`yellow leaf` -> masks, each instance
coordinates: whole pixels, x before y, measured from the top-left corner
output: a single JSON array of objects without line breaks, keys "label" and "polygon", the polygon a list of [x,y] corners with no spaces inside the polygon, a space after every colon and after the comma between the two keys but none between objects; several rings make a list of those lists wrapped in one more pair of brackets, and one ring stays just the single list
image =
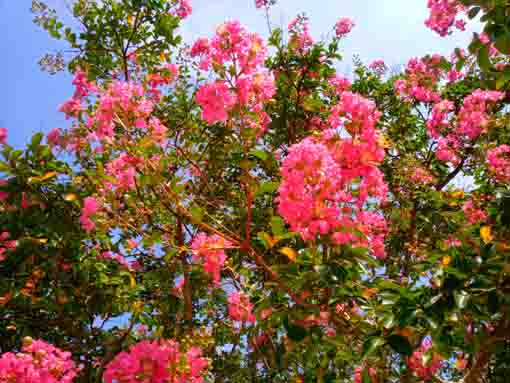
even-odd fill
[{"label": "yellow leaf", "polygon": [[392,144],[391,140],[387,137],[383,135],[380,135],[377,140],[378,145],[384,148],[389,148],[393,145]]},{"label": "yellow leaf", "polygon": [[398,332],[401,336],[408,338],[410,338],[413,334],[413,330],[411,328],[407,327],[402,329]]},{"label": "yellow leaf", "polygon": [[297,257],[297,253],[292,249],[288,247],[284,247],[279,250],[279,252],[282,254],[286,256],[293,262],[295,262]]},{"label": "yellow leaf", "polygon": [[143,308],[144,303],[142,302],[144,301],[135,301],[133,304],[133,312],[136,314],[141,312]]},{"label": "yellow leaf", "polygon": [[131,15],[129,15],[127,19],[128,23],[131,25],[133,25],[134,21],[134,17]]},{"label": "yellow leaf", "polygon": [[136,281],[132,274],[129,273],[130,284],[130,288],[132,289],[136,287]]},{"label": "yellow leaf", "polygon": [[77,195],[73,193],[69,193],[65,195],[64,198],[65,201],[72,202],[76,200],[77,199]]},{"label": "yellow leaf", "polygon": [[269,248],[273,248],[281,239],[279,236],[273,237],[267,233],[265,232],[263,232],[259,234],[262,238],[264,240],[268,243],[269,247]]},{"label": "yellow leaf", "polygon": [[28,182],[29,184],[38,182],[42,182],[52,178],[58,175],[58,173],[54,171],[50,172],[49,172],[41,176],[34,177],[30,177],[28,178]]},{"label": "yellow leaf", "polygon": [[449,256],[444,256],[442,259],[442,265],[446,267],[447,266],[451,263],[452,258]]},{"label": "yellow leaf", "polygon": [[480,234],[481,238],[485,244],[487,244],[491,242],[493,238],[490,226],[484,226],[480,228]]},{"label": "yellow leaf", "polygon": [[454,192],[451,195],[452,198],[459,199],[464,198],[464,191],[462,190],[458,190]]}]

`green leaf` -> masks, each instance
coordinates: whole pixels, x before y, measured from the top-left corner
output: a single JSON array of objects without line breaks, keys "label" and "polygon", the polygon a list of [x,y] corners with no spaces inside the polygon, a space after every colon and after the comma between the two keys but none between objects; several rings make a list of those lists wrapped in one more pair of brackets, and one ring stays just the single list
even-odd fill
[{"label": "green leaf", "polygon": [[287,331],[288,337],[292,340],[298,342],[302,341],[308,335],[308,331],[304,328],[300,326],[296,325],[293,324],[288,321],[288,316],[284,321],[284,325]]},{"label": "green leaf", "polygon": [[258,195],[260,193],[264,194],[267,193],[271,193],[275,192],[278,188],[279,187],[279,183],[277,182],[264,182],[260,187],[258,191]]},{"label": "green leaf", "polygon": [[204,210],[201,208],[197,206],[194,206],[190,208],[190,212],[194,220],[198,221],[196,222],[201,222],[204,214]]},{"label": "green leaf", "polygon": [[463,291],[459,291],[461,292],[455,292],[454,295],[455,301],[457,305],[460,309],[464,309],[466,307],[469,300],[470,296],[467,292]]},{"label": "green leaf", "polygon": [[488,71],[490,67],[489,51],[489,47],[485,45],[483,45],[478,52],[477,59],[477,61],[480,67],[483,71]]},{"label": "green leaf", "polygon": [[268,153],[262,150],[253,150],[249,152],[249,154],[260,159],[260,160],[264,161],[268,159]]},{"label": "green leaf", "polygon": [[281,235],[285,233],[285,224],[282,218],[277,216],[273,216],[270,223],[273,235]]},{"label": "green leaf", "polygon": [[510,53],[510,35],[507,33],[503,33],[496,39],[495,44],[496,47],[501,53],[506,54]]},{"label": "green leaf", "polygon": [[481,9],[482,8],[478,6],[470,9],[468,13],[468,18],[471,19],[475,18],[477,16]]},{"label": "green leaf", "polygon": [[32,147],[36,147],[39,146],[44,136],[42,132],[41,134],[40,132],[33,135],[31,141],[31,145]]},{"label": "green leaf", "polygon": [[396,334],[392,334],[387,340],[388,344],[392,347],[393,350],[402,355],[410,356],[413,352],[413,350],[412,346],[407,338],[403,336]]},{"label": "green leaf", "polygon": [[362,358],[364,359],[370,356],[385,343],[383,338],[379,337],[371,337],[364,342],[363,347],[363,351]]}]

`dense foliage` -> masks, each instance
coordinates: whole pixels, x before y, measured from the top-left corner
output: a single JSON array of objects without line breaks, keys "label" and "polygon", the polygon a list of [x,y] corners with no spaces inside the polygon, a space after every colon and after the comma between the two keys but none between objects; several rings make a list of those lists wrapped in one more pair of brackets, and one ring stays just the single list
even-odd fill
[{"label": "dense foliage", "polygon": [[[483,28],[467,49],[457,48],[449,58],[438,55],[410,59],[402,73],[390,74],[382,60],[366,65],[357,60],[353,79],[336,74],[342,42],[356,25],[348,18],[340,17],[326,41],[314,41],[306,15],[298,15],[285,30],[271,27],[267,41],[235,21],[225,22],[208,36],[184,45],[177,33],[180,20],[193,15],[189,0],[74,0],[72,7],[77,27],[67,27],[45,3],[33,0],[34,20],[54,37],[68,42],[75,56],[45,56],[40,64],[54,72],[66,66],[74,75],[74,94],[60,106],[71,127],[35,135],[24,151],[9,147],[6,129],[1,130],[0,241],[0,382],[52,383],[319,382],[506,382],[509,376],[510,304],[510,137],[508,108],[510,79],[510,8],[505,0],[427,0],[430,13],[425,25],[444,37],[480,15]],[[257,0],[256,5],[268,13],[275,1]]]}]

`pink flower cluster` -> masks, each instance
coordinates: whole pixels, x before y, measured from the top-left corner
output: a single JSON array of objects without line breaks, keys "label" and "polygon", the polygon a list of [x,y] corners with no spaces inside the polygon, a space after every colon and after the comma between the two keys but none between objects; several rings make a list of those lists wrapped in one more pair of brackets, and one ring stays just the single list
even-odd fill
[{"label": "pink flower cluster", "polygon": [[88,81],[86,72],[79,69],[76,73],[72,83],[75,87],[75,92],[73,97],[60,106],[59,110],[66,114],[67,118],[72,117],[77,117],[83,108],[82,104],[82,100],[90,94],[96,92],[98,89],[96,85],[92,82]]},{"label": "pink flower cluster", "polygon": [[200,233],[192,240],[191,247],[194,261],[203,261],[203,265],[204,271],[210,274],[214,283],[219,283],[222,269],[226,259],[225,249],[228,249],[232,247],[232,243],[217,235],[208,236],[206,233]]},{"label": "pink flower cluster", "polygon": [[463,104],[457,116],[455,124],[453,121],[453,116],[454,106],[453,102],[446,100],[442,100],[436,103],[432,110],[432,115],[427,124],[428,133],[431,138],[437,139],[438,146],[436,152],[436,156],[439,160],[456,165],[461,162],[459,152],[464,148],[469,145],[482,134],[486,133],[490,120],[488,113],[489,106],[496,103],[504,97],[504,93],[495,91],[486,91],[478,89],[464,99]]},{"label": "pink flower cluster", "polygon": [[209,363],[202,355],[200,348],[196,347],[192,347],[186,352],[181,351],[179,343],[172,340],[167,340],[159,342],[142,341],[134,345],[126,352],[120,352],[107,366],[103,378],[106,383],[114,383],[118,382],[127,383],[203,383],[203,374],[207,368]]},{"label": "pink flower cluster", "polygon": [[154,100],[159,100],[161,96],[161,91],[158,87],[168,86],[178,78],[180,72],[179,67],[175,64],[166,64],[161,67],[155,72],[147,75],[147,82],[149,86],[148,92]]},{"label": "pink flower cluster", "polygon": [[25,338],[23,347],[21,352],[16,354],[10,352],[0,355],[0,382],[11,383],[72,383],[79,370],[71,358],[71,353],[63,351],[41,340],[33,340],[29,338]]},{"label": "pink flower cluster", "polygon": [[343,138],[333,129],[323,131],[321,135],[309,137],[289,148],[288,156],[284,159],[281,169],[283,179],[279,189],[278,204],[278,211],[294,231],[299,232],[304,240],[311,240],[317,235],[330,235],[335,243],[339,245],[348,244],[355,247],[368,247],[376,257],[384,257],[384,240],[387,228],[385,219],[379,212],[367,210],[370,205],[380,203],[386,199],[388,188],[384,181],[382,172],[377,168],[384,158],[384,151],[379,144],[379,135],[375,127],[380,115],[373,102],[351,92],[341,92],[339,103],[332,108],[328,123],[334,128],[342,127],[350,134],[350,138]]},{"label": "pink flower cluster", "polygon": [[0,128],[0,145],[4,145],[6,144],[7,136],[7,129],[5,128]]},{"label": "pink flower cluster", "polygon": [[92,231],[95,227],[95,223],[91,220],[91,216],[95,215],[99,210],[99,204],[95,198],[91,197],[86,197],[84,200],[84,205],[81,212],[80,222],[84,230],[88,232]]},{"label": "pink flower cluster", "polygon": [[435,179],[430,172],[426,169],[422,167],[418,166],[417,166],[413,168],[412,172],[409,177],[409,180],[413,183],[419,185],[427,185],[432,183],[436,180]]},{"label": "pink flower cluster", "polygon": [[405,73],[405,78],[395,81],[395,88],[397,92],[403,99],[412,101],[415,100],[423,102],[440,102],[440,96],[437,92],[437,85],[441,79],[444,73],[439,66],[443,57],[439,55],[433,55],[422,59],[414,58],[409,61]]},{"label": "pink flower cluster", "polygon": [[489,122],[489,117],[487,113],[488,106],[501,100],[504,96],[504,92],[492,91],[488,91],[477,89],[470,95],[464,99],[463,104],[458,116],[457,134],[472,140],[476,138],[486,131],[487,126]]},{"label": "pink flower cluster", "polygon": [[446,100],[442,100],[433,106],[431,118],[427,122],[427,129],[430,136],[435,139],[439,138],[441,132],[449,127],[450,125],[451,112],[453,111],[455,107],[453,102]]},{"label": "pink flower cluster", "polygon": [[6,259],[6,255],[5,254],[8,250],[12,250],[16,248],[17,246],[17,241],[8,239],[10,238],[10,233],[6,231],[0,233],[0,262]]},{"label": "pink flower cluster", "polygon": [[126,191],[135,188],[136,184],[135,180],[137,172],[135,167],[144,161],[140,158],[122,153],[119,157],[109,162],[106,167],[106,174],[111,176],[112,180],[105,183],[105,187],[110,190]]},{"label": "pink flower cluster", "polygon": [[428,363],[424,363],[424,354],[428,352],[433,347],[432,342],[429,338],[425,338],[422,342],[421,346],[409,357],[407,363],[409,368],[414,372],[416,376],[423,379],[430,380],[442,366],[442,360],[438,354],[433,353],[431,359]]},{"label": "pink flower cluster", "polygon": [[[355,369],[354,374],[354,383],[362,383],[363,381],[363,372],[364,372],[366,368],[364,365],[360,365]],[[369,368],[368,369],[368,375],[373,383],[377,382],[377,373],[375,369],[371,367]]]},{"label": "pink flower cluster", "polygon": [[288,30],[290,35],[290,39],[289,46],[294,46],[298,48],[301,52],[305,52],[315,43],[310,33],[309,24],[308,18],[304,15],[299,15],[292,19],[288,25]]},{"label": "pink flower cluster", "polygon": [[449,34],[454,27],[462,31],[465,30],[466,22],[463,20],[456,17],[467,9],[459,0],[428,0],[427,6],[430,10],[429,18],[425,21],[425,25],[443,37]]},{"label": "pink flower cluster", "polygon": [[173,12],[176,16],[182,19],[184,19],[191,15],[192,11],[192,6],[190,0],[177,0],[176,5],[175,3],[175,8]]},{"label": "pink flower cluster", "polygon": [[241,322],[248,322],[253,323],[256,319],[252,312],[253,306],[250,301],[248,296],[242,293],[235,292],[228,296],[228,302],[229,306],[228,309],[229,315],[233,320]]},{"label": "pink flower cluster", "polygon": [[343,94],[341,93],[350,89],[352,84],[351,83],[348,79],[342,76],[336,75],[328,79],[328,84],[332,89],[334,95],[336,95]]},{"label": "pink flower cluster", "polygon": [[210,124],[218,122],[226,122],[229,116],[229,113],[233,108],[236,103],[236,99],[234,91],[229,87],[226,81],[219,80],[212,83],[205,84],[201,86],[196,95],[196,101],[202,108],[202,119]]},{"label": "pink flower cluster", "polygon": [[509,183],[510,181],[510,146],[505,144],[497,147],[488,151],[487,156],[487,162],[489,166],[489,170],[495,175],[496,179],[502,182]]},{"label": "pink flower cluster", "polygon": [[225,122],[236,113],[239,119],[237,122],[239,126],[252,128],[260,133],[264,131],[269,123],[269,118],[263,109],[264,103],[270,100],[275,92],[274,78],[262,68],[267,52],[261,37],[256,34],[250,33],[237,21],[229,21],[219,26],[214,37],[210,40],[206,38],[197,39],[191,50],[191,56],[200,58],[200,69],[205,70],[213,68],[219,78],[215,81],[203,84],[199,89],[196,95],[196,101],[202,108],[202,119],[210,124]]},{"label": "pink flower cluster", "polygon": [[336,22],[335,27],[335,32],[337,37],[343,37],[350,33],[353,28],[354,28],[355,24],[351,19],[347,18],[343,17],[345,18],[341,18]]},{"label": "pink flower cluster", "polygon": [[268,7],[272,5],[277,1],[275,0],[255,0],[255,4],[256,8],[259,8]]},{"label": "pink flower cluster", "polygon": [[379,59],[375,60],[369,65],[369,67],[374,73],[375,73],[380,76],[384,74],[387,70],[388,68],[384,61],[385,60]]},{"label": "pink flower cluster", "polygon": [[136,269],[138,265],[137,262],[128,262],[122,255],[111,252],[107,251],[109,252],[104,252],[99,255],[98,258],[100,259],[107,260],[111,260],[116,262],[121,266],[127,269],[128,270],[132,270]]},{"label": "pink flower cluster", "polygon": [[[95,84],[89,83],[83,77],[83,72],[78,72],[73,83],[77,87],[74,96],[60,108],[69,118],[78,118],[82,113],[88,135],[85,139],[89,142],[112,143],[114,139],[114,127],[121,127],[125,134],[134,130],[149,132],[154,142],[164,145],[167,128],[156,118],[152,116],[154,105],[161,97],[161,92],[158,87],[169,84],[177,77],[179,70],[174,64],[166,64],[158,72],[147,75],[145,85],[133,82],[128,82],[116,80],[109,84],[106,89],[100,89]],[[86,96],[97,96],[96,106],[94,113],[86,113],[83,109],[83,102]],[[78,150],[83,144],[83,139],[74,136],[75,141],[70,147]]]},{"label": "pink flower cluster", "polygon": [[465,217],[469,224],[474,225],[480,223],[481,223],[487,220],[487,215],[484,211],[477,207],[472,199],[466,201],[463,205],[462,209],[464,213]]}]

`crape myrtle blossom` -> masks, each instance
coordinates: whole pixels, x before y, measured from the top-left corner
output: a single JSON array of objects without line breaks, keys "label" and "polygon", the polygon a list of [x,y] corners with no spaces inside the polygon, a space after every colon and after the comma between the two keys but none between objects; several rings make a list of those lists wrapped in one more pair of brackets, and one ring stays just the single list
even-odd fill
[{"label": "crape myrtle blossom", "polygon": [[119,353],[107,366],[103,378],[106,383],[115,383],[119,382],[128,383],[203,383],[203,375],[209,364],[208,360],[203,357],[201,349],[197,347],[191,347],[187,351],[183,351],[179,343],[173,340],[164,340],[160,341],[142,341],[132,346],[128,351]]},{"label": "crape myrtle blossom", "polygon": [[444,76],[444,72],[440,67],[443,57],[439,55],[432,55],[421,59],[415,58],[411,59],[408,63],[406,69],[403,79],[395,80],[395,88],[397,92],[404,100],[411,101],[418,101],[430,103],[438,103],[441,99],[437,89],[437,85]]},{"label": "crape myrtle blossom", "polygon": [[426,26],[443,37],[451,33],[453,27],[459,30],[464,31],[466,22],[463,19],[456,18],[467,9],[459,0],[428,0],[427,6],[430,10],[429,18],[425,22]]},{"label": "crape myrtle blossom", "polygon": [[276,0],[255,0],[255,4],[256,8],[259,8],[268,7],[275,4],[276,2]]},{"label": "crape myrtle blossom", "polygon": [[96,214],[99,210],[99,204],[95,198],[91,197],[86,197],[84,200],[84,204],[81,213],[80,222],[84,230],[88,232],[92,231],[95,227],[95,223],[91,219],[92,216]]},{"label": "crape myrtle blossom", "polygon": [[6,258],[6,253],[7,251],[16,249],[17,245],[17,241],[11,239],[11,234],[6,231],[2,231],[4,232],[0,232],[0,262],[4,261]]},{"label": "crape myrtle blossom", "polygon": [[464,213],[466,219],[469,224],[473,225],[481,223],[487,220],[488,216],[484,211],[477,207],[472,199],[469,199],[463,204],[462,209]]},{"label": "crape myrtle blossom", "polygon": [[72,383],[80,370],[71,358],[71,353],[63,351],[41,340],[34,340],[28,337],[23,339],[23,346],[21,352],[16,354],[9,352],[5,353],[0,356],[0,382],[6,383]]},{"label": "crape myrtle blossom", "polygon": [[200,233],[192,240],[191,247],[194,261],[202,261],[203,265],[204,271],[210,274],[214,283],[217,284],[220,280],[221,269],[223,268],[226,258],[225,249],[232,248],[232,243],[217,235],[208,236],[206,233]]},{"label": "crape myrtle blossom", "polygon": [[343,37],[350,33],[352,29],[353,29],[355,25],[353,21],[351,19],[347,18],[343,18],[339,19],[335,25],[335,32],[337,37]]},{"label": "crape myrtle blossom", "polygon": [[278,202],[278,211],[294,231],[299,232],[304,240],[312,240],[318,235],[325,236],[330,235],[336,244],[369,248],[375,257],[384,257],[384,240],[387,229],[386,221],[382,215],[376,211],[367,210],[368,205],[381,203],[386,199],[388,190],[381,171],[376,167],[384,159],[384,150],[379,144],[379,134],[375,127],[381,113],[375,109],[375,104],[359,95],[349,92],[341,92],[339,99],[339,103],[332,108],[329,123],[332,128],[343,128],[350,134],[350,138],[341,138],[334,129],[325,130],[319,135],[309,137],[289,148],[289,152],[281,167],[282,181],[279,191]]},{"label": "crape myrtle blossom", "polygon": [[436,157],[443,162],[447,162],[457,165],[461,162],[462,153],[465,148],[471,146],[476,139],[483,134],[487,133],[490,122],[489,108],[494,105],[504,97],[504,93],[496,91],[489,91],[477,89],[465,98],[461,107],[456,116],[454,112],[455,107],[453,102],[446,100],[441,100],[433,106],[431,116],[427,122],[427,129],[429,136],[437,141]]},{"label": "crape myrtle blossom", "polygon": [[232,319],[236,321],[246,323],[244,322],[252,323],[256,321],[254,314],[252,313],[253,307],[248,296],[242,293],[236,292],[230,294],[228,298],[228,311],[229,315]]},{"label": "crape myrtle blossom", "polygon": [[191,1],[189,0],[177,0],[173,12],[176,16],[182,19],[184,19],[188,17],[192,12],[192,8]]},{"label": "crape myrtle blossom", "polygon": [[488,151],[487,156],[487,161],[490,172],[494,175],[497,180],[501,182],[510,183],[510,146],[505,144],[504,144]]},{"label": "crape myrtle blossom", "polygon": [[[432,351],[433,346],[430,338],[425,338],[419,348],[413,352],[413,354],[408,358],[407,362],[408,366],[414,373],[417,377],[428,380],[432,379],[432,378],[441,367],[443,362],[441,357],[436,353]],[[432,356],[428,362],[425,360],[428,360],[424,358],[426,352],[432,352]]]},{"label": "crape myrtle blossom", "polygon": [[289,47],[296,47],[300,51],[304,53],[315,43],[310,33],[309,22],[307,17],[303,14],[297,16],[289,22],[288,27],[290,38]]},{"label": "crape myrtle blossom", "polygon": [[0,128],[0,145],[4,145],[6,144],[7,136],[7,129],[5,128]]},{"label": "crape myrtle blossom", "polygon": [[[252,128],[260,134],[265,131],[270,121],[268,116],[264,111],[263,105],[272,98],[275,92],[274,78],[262,67],[267,54],[267,50],[261,37],[256,34],[250,33],[237,21],[228,21],[218,27],[215,36],[211,39],[201,38],[197,40],[191,49],[191,56],[200,59],[199,66],[202,70],[214,69],[218,78],[213,81],[205,83],[200,87],[196,95],[196,101],[202,108],[201,118],[209,124],[223,123],[237,116],[239,126]],[[227,66],[230,70],[224,70]]]}]

